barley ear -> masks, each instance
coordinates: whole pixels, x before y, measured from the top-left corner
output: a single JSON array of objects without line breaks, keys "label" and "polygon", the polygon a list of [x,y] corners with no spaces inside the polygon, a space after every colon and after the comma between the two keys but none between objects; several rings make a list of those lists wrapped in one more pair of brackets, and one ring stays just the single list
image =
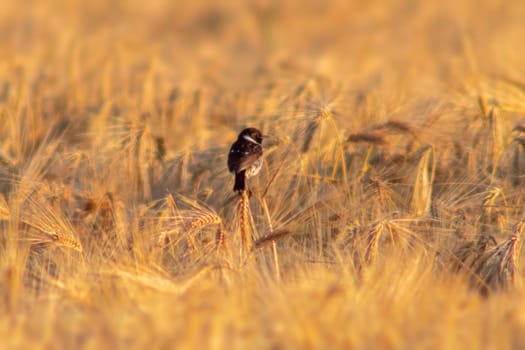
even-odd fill
[{"label": "barley ear", "polygon": [[3,220],[8,220],[10,217],[10,210],[8,205],[2,193],[0,193],[0,221]]},{"label": "barley ear", "polygon": [[250,213],[249,202],[249,195],[248,191],[242,191],[239,204],[240,224],[241,244],[240,251],[241,261],[251,249],[252,244],[250,232],[249,227],[250,221],[249,217]]},{"label": "barley ear", "polygon": [[414,186],[411,202],[411,208],[414,213],[419,216],[423,215],[430,214],[432,199],[432,189],[434,177],[435,165],[432,148],[428,147],[424,152],[418,164]]}]

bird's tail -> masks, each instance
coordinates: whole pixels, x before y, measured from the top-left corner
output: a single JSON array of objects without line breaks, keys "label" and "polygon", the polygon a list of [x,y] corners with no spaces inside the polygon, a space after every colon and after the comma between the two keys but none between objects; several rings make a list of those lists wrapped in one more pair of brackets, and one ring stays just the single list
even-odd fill
[{"label": "bird's tail", "polygon": [[237,173],[235,173],[235,182],[234,186],[233,191],[236,191],[241,192],[245,190],[245,170],[242,171]]}]

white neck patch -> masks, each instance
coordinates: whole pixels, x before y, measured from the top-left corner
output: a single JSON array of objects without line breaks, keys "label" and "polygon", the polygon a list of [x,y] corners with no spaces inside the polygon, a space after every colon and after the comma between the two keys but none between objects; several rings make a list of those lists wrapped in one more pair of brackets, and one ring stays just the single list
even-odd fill
[{"label": "white neck patch", "polygon": [[243,138],[248,141],[256,144],[260,144],[258,142],[253,139],[253,138],[248,135],[243,135]]}]

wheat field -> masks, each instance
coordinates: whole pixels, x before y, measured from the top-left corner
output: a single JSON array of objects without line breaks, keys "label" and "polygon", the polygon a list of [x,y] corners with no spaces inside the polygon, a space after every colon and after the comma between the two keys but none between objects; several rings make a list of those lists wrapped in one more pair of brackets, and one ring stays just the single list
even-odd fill
[{"label": "wheat field", "polygon": [[[367,1],[204,1],[185,4],[168,0],[92,1],[43,0],[1,2],[0,14],[0,349],[521,349],[525,348],[525,306],[521,251],[525,202],[525,2],[519,0]],[[241,129],[250,125],[264,131],[264,165],[259,175],[249,180],[250,196],[232,193],[233,177],[226,168],[227,151]]]}]

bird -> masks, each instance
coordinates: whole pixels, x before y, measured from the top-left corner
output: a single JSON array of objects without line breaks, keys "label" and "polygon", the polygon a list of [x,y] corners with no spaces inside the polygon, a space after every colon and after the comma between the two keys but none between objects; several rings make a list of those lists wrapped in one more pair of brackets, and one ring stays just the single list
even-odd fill
[{"label": "bird", "polygon": [[241,131],[237,139],[231,146],[228,157],[228,170],[235,175],[235,180],[233,190],[235,192],[241,193],[246,190],[246,179],[247,179],[258,174],[262,167],[263,163],[263,149],[262,147],[263,135],[260,130],[250,127]]}]

